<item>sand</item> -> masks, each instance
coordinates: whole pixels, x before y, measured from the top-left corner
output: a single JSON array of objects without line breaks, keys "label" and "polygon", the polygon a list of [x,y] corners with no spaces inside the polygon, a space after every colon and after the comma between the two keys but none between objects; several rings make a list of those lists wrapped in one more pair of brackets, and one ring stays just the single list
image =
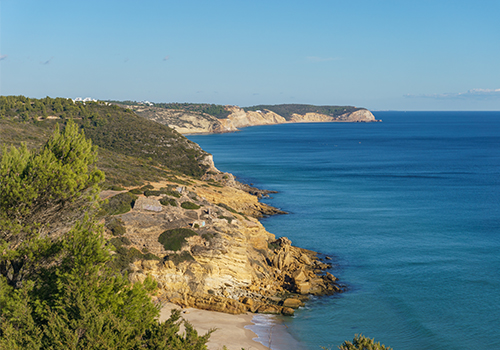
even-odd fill
[{"label": "sand", "polygon": [[216,328],[218,329],[211,335],[207,346],[209,350],[222,350],[224,345],[229,350],[241,350],[242,348],[246,350],[268,350],[269,348],[254,340],[258,336],[244,326],[252,325],[253,314],[232,315],[224,313],[188,308],[182,309],[176,305],[168,303],[163,306],[160,316],[160,322],[170,318],[171,310],[175,308],[181,310],[181,316],[186,320],[191,323],[200,335],[205,334],[209,329]]}]

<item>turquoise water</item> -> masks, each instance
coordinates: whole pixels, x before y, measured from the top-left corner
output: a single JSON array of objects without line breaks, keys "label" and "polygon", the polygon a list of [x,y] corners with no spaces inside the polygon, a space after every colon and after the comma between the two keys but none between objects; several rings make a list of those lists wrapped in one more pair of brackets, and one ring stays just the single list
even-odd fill
[{"label": "turquoise water", "polygon": [[334,348],[357,333],[362,333],[396,349],[500,349],[500,112],[375,112],[375,117],[383,123],[341,123],[293,124],[251,127],[232,134],[188,136],[213,155],[216,166],[221,170],[233,173],[243,181],[262,188],[280,191],[266,202],[291,214],[271,217],[262,221],[267,230],[278,236],[288,236],[295,245],[314,250],[333,257],[334,265],[331,272],[349,287],[348,291],[338,296],[315,298],[284,323],[291,335],[309,349],[319,349],[320,345]]}]

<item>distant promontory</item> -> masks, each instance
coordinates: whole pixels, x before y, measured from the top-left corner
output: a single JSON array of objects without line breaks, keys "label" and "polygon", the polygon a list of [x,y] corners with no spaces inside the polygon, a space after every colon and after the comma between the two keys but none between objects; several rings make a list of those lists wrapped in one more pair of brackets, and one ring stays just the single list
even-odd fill
[{"label": "distant promontory", "polygon": [[116,103],[131,109],[140,116],[168,126],[183,134],[216,133],[234,132],[241,128],[251,126],[290,123],[335,122],[378,122],[369,110],[350,106],[319,106],[300,104],[263,105],[248,107],[241,107],[229,105],[225,106],[209,104],[175,103],[155,103],[145,102],[139,103],[130,101]]}]

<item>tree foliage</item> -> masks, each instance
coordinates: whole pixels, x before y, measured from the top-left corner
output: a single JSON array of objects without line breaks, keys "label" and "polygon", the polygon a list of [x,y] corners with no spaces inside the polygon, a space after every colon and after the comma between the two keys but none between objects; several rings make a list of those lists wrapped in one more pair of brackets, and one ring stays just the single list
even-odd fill
[{"label": "tree foliage", "polygon": [[368,338],[360,334],[355,336],[352,342],[346,341],[341,345],[339,347],[340,350],[392,350],[392,348],[380,344],[379,342],[375,343],[374,339]]},{"label": "tree foliage", "polygon": [[[142,283],[131,284],[129,280],[111,267],[112,258],[102,234],[103,228],[93,218],[99,186],[104,174],[95,168],[96,150],[72,122],[61,132],[57,129],[43,148],[31,152],[25,147],[4,149],[0,163],[0,214],[1,224],[0,287],[0,349],[197,349],[204,349],[210,333],[200,337],[189,324],[185,324],[185,334],[178,334],[182,322],[178,313],[174,313],[170,319],[162,323],[157,322],[159,307],[153,304],[150,297],[156,286],[150,277]],[[63,225],[59,222],[62,217],[74,218]]]}]

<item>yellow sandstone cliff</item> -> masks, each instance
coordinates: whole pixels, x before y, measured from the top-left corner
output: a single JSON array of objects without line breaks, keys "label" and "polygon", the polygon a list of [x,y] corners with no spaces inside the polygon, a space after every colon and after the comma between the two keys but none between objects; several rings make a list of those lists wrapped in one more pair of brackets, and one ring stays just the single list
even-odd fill
[{"label": "yellow sandstone cliff", "polygon": [[[292,246],[290,241],[284,237],[277,239],[262,226],[257,217],[281,212],[260,202],[257,197],[241,189],[222,185],[212,179],[205,181],[183,179],[190,185],[181,185],[167,181],[152,184],[155,190],[170,189],[157,196],[140,197],[131,211],[114,217],[125,227],[124,239],[129,243],[127,247],[154,254],[158,260],[138,260],[129,266],[131,280],[142,281],[150,274],[159,284],[159,298],[185,306],[231,313],[254,312],[290,314],[310,295],[330,294],[343,291],[334,276],[323,271],[330,266],[318,260],[316,253]],[[179,250],[167,250],[158,237],[180,228],[190,230],[190,236],[185,238]],[[229,184],[234,180],[229,174],[219,174],[214,177],[222,175]],[[188,209],[181,207],[186,201],[196,205]],[[159,201],[165,202],[165,198],[169,200],[169,205],[161,205]],[[179,194],[174,196],[172,190]]]},{"label": "yellow sandstone cliff", "polygon": [[334,117],[318,113],[294,114],[288,121],[284,117],[266,109],[258,111],[247,111],[237,106],[225,106],[225,109],[230,113],[228,117],[219,119],[205,113],[181,110],[167,109],[149,106],[138,105],[130,107],[138,114],[162,124],[167,125],[182,134],[217,133],[233,132],[241,128],[251,126],[290,123],[333,122],[373,122],[377,121],[371,112],[365,109],[357,110],[353,112],[347,112],[338,116]]}]

